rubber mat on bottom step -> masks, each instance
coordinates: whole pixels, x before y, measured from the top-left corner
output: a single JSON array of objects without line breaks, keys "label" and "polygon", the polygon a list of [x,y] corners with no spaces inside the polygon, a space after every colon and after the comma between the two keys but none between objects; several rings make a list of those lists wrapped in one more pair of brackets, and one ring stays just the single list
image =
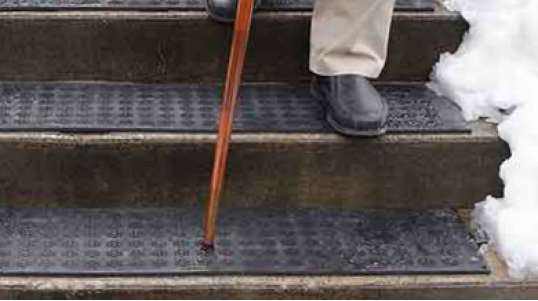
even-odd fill
[{"label": "rubber mat on bottom step", "polygon": [[[0,83],[0,131],[49,131],[72,132],[210,132],[216,131],[222,96],[222,87],[217,85],[159,85],[68,83]],[[234,124],[235,130],[239,132],[326,132],[330,131],[324,121],[324,111],[319,101],[312,98],[309,85],[297,86],[281,84],[253,84],[243,86]],[[439,97],[422,85],[394,85],[378,85],[380,91],[388,101],[390,105],[388,128],[391,133],[464,133],[470,132],[458,108],[445,98]]]},{"label": "rubber mat on bottom step", "polygon": [[247,275],[322,275],[456,273],[487,273],[488,269],[476,246],[471,240],[465,227],[454,212],[443,210],[414,212],[410,211],[368,211],[356,212],[305,210],[282,211],[258,209],[224,210],[221,215],[215,252],[209,253],[201,251],[199,246],[202,218],[201,210],[183,209],[89,210],[24,211],[0,210],[0,274],[46,274],[65,275],[88,274],[116,275],[181,274],[214,275],[218,274]]},{"label": "rubber mat on bottom step", "polygon": [[[145,10],[203,10],[205,6],[204,0],[0,0],[0,10],[50,10],[73,9],[112,10],[122,9]],[[270,11],[312,11],[314,0],[266,0],[260,9]],[[435,6],[435,0],[397,0],[396,9],[406,11],[433,11]]]}]

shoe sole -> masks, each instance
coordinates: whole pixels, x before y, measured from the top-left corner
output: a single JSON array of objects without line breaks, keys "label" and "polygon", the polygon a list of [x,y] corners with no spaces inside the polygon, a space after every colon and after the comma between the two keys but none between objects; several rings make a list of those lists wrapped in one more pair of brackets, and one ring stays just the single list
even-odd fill
[{"label": "shoe sole", "polygon": [[337,132],[345,136],[353,137],[372,138],[376,138],[385,135],[387,132],[387,128],[383,127],[375,130],[357,130],[348,128],[341,125],[332,117],[330,113],[327,113],[325,119],[328,124]]}]

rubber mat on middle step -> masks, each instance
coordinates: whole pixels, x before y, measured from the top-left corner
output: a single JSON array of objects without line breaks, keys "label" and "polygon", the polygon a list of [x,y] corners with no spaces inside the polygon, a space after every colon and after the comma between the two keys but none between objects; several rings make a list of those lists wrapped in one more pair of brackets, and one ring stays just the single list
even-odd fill
[{"label": "rubber mat on middle step", "polygon": [[[116,132],[216,132],[223,90],[221,85],[195,85],[189,84],[169,85],[115,84],[87,83],[0,83],[0,131]],[[309,85],[296,86],[283,84],[252,84],[242,86],[234,126],[237,132],[294,132],[317,133],[330,131],[324,120],[324,111],[321,104],[311,96]],[[390,106],[388,131],[392,133],[467,133],[469,130],[458,108],[448,100],[437,96],[423,85],[411,85],[391,84],[378,86],[381,93],[388,101]]]},{"label": "rubber mat on middle step", "polygon": [[202,252],[199,245],[203,212],[193,208],[169,209],[104,209],[0,210],[0,275],[111,275],[115,276],[158,274],[197,275],[348,275],[441,274],[480,274],[487,273],[488,269],[469,233],[455,211],[448,210],[407,211],[397,210],[342,211],[338,210],[303,210],[237,209],[227,208],[221,211],[215,253]]},{"label": "rubber mat on middle step", "polygon": [[[145,10],[204,10],[204,0],[0,0],[0,10],[51,10],[74,9],[113,10],[122,9]],[[312,11],[314,0],[265,0],[260,10],[277,11]],[[435,6],[435,0],[397,0],[396,10],[409,11],[433,11]]]}]

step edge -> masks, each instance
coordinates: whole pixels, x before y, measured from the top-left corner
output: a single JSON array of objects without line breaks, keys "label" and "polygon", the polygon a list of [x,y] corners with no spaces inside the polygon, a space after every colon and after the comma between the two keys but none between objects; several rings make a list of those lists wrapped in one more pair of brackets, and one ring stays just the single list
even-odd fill
[{"label": "step edge", "polygon": [[[31,19],[77,19],[81,20],[90,19],[98,19],[127,20],[131,19],[140,20],[167,20],[190,19],[210,19],[208,14],[203,11],[151,11],[129,10],[55,10],[45,10],[41,11],[35,10],[0,10],[0,21],[4,20]],[[444,10],[439,10],[431,12],[421,12],[397,11],[394,15],[394,19],[424,21],[463,21],[463,18],[457,13]],[[264,19],[285,19],[310,18],[312,14],[311,12],[258,12],[255,18]]]},{"label": "step edge", "polygon": [[[391,134],[379,139],[367,140],[345,138],[333,133],[237,133],[232,136],[233,143],[246,144],[272,144],[277,143],[288,144],[318,144],[329,143],[346,144],[359,142],[384,144],[389,143],[498,143],[498,137],[496,126],[480,121],[471,124],[472,133],[468,134],[462,133],[450,134],[428,133],[406,134]],[[23,146],[41,145],[45,146],[80,145],[107,145],[124,144],[135,145],[139,144],[150,145],[212,144],[214,144],[216,135],[212,133],[203,134],[197,133],[129,133],[83,134],[52,132],[0,132],[0,144],[16,143]]]},{"label": "step edge", "polygon": [[329,290],[371,289],[375,290],[384,289],[422,289],[457,288],[529,288],[538,289],[538,281],[513,279],[509,277],[505,266],[492,247],[484,246],[483,250],[487,261],[492,270],[491,274],[487,275],[474,274],[470,275],[425,275],[413,276],[409,275],[391,276],[216,276],[152,277],[148,276],[142,277],[92,277],[88,276],[80,277],[59,277],[27,276],[23,277],[9,276],[0,277],[0,291],[27,291],[44,293],[53,291],[76,292],[126,292],[163,291],[179,293],[183,291],[199,291],[201,295],[206,291],[215,291],[230,290],[239,291],[244,290],[253,292],[270,290],[276,293],[288,293],[292,291],[302,292],[310,290],[320,291]]}]

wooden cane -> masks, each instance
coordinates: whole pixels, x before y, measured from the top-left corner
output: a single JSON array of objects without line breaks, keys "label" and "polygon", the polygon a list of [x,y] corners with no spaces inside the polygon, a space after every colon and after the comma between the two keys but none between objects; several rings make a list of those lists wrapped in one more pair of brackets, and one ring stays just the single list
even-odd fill
[{"label": "wooden cane", "polygon": [[207,250],[213,249],[215,240],[219,203],[221,196],[225,175],[231,135],[233,127],[233,118],[235,105],[237,100],[248,43],[250,30],[254,8],[254,0],[239,0],[230,55],[228,64],[228,68],[223,100],[221,111],[214,163],[210,189],[210,195],[205,217],[204,227],[203,248]]}]

